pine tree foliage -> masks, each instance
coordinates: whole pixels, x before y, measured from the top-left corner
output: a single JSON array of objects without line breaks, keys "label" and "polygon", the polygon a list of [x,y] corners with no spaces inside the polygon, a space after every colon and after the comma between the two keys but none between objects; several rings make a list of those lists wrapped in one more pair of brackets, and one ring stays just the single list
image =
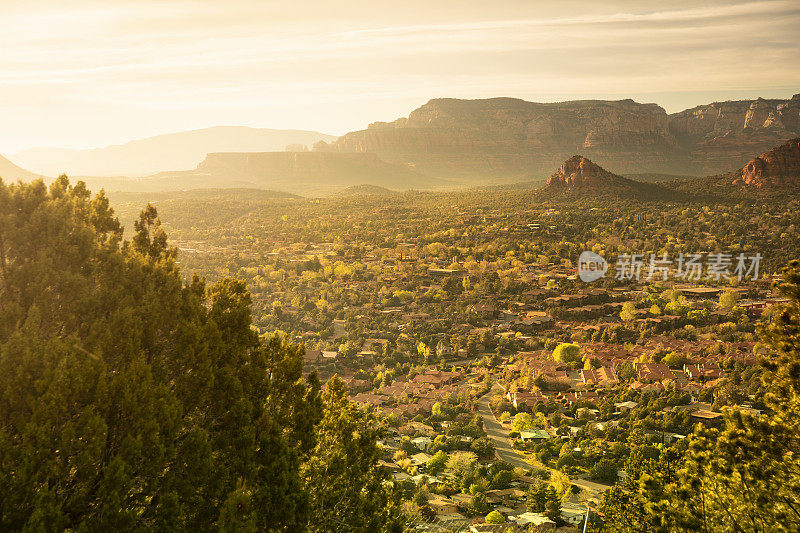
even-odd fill
[{"label": "pine tree foliage", "polygon": [[[375,470],[374,432],[348,402],[341,388],[322,394],[317,376],[302,377],[302,348],[275,337],[265,341],[251,328],[250,296],[243,282],[226,278],[210,286],[197,277],[185,284],[154,207],[148,205],[135,224],[132,239],[128,241],[103,192],[93,197],[81,182],[73,186],[62,176],[48,188],[41,182],[0,186],[0,530],[173,531],[218,529],[228,531],[299,531],[326,528],[313,522],[326,517],[319,502],[325,483],[309,495],[310,474],[322,483],[325,479],[319,469],[335,449],[346,466],[340,473],[341,493],[349,498],[349,518],[381,516],[373,493],[382,486]],[[358,438],[347,432],[356,427],[362,432]]]},{"label": "pine tree foliage", "polygon": [[604,530],[616,532],[655,531],[748,532],[800,532],[800,372],[800,264],[794,260],[783,271],[783,282],[776,287],[789,302],[774,307],[761,334],[772,354],[762,359],[766,412],[758,416],[738,410],[727,410],[722,430],[697,427],[692,435],[675,476],[670,454],[676,451],[663,452],[660,461],[631,460],[628,466],[628,479],[623,486],[610,490],[604,498],[604,507],[607,517]]}]

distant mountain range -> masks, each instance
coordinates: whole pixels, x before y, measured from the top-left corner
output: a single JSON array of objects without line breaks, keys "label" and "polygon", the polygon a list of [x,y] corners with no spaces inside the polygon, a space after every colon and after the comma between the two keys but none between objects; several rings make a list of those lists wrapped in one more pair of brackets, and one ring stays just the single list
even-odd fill
[{"label": "distant mountain range", "polygon": [[0,155],[0,179],[3,179],[7,184],[18,180],[27,181],[43,177],[20,167]]},{"label": "distant mountain range", "polygon": [[308,148],[321,141],[333,141],[336,137],[313,131],[268,129],[237,126],[219,126],[209,128],[162,135],[132,141],[124,144],[86,150],[71,150],[56,148],[40,148],[28,150],[9,156],[17,164],[45,175],[54,176],[65,173],[71,176],[136,177],[147,176],[163,171],[194,169],[210,152],[249,152],[284,151],[288,145],[293,150]]},{"label": "distant mountain range", "polygon": [[159,173],[150,177],[115,183],[126,190],[141,191],[161,191],[206,188],[223,188],[240,187],[273,189],[304,195],[326,195],[338,192],[343,188],[355,185],[366,185],[397,189],[430,188],[444,185],[443,180],[423,175],[404,165],[388,163],[379,159],[375,154],[365,153],[271,152],[248,152],[244,153],[210,153],[194,170]]},{"label": "distant mountain range", "polygon": [[[353,186],[379,187],[392,190],[461,188],[543,182],[560,165],[593,165],[615,178],[601,181],[603,189],[647,195],[667,190],[687,192],[693,186],[710,190],[739,183],[766,190],[787,182],[768,179],[776,160],[762,156],[773,148],[800,136],[800,93],[789,99],[762,99],[714,103],[671,114],[656,104],[643,104],[628,100],[613,101],[591,100],[540,104],[507,97],[479,100],[435,99],[391,123],[373,123],[366,129],[335,138],[317,132],[220,127],[159,136],[110,147],[87,151],[31,150],[11,157],[18,164],[53,177],[64,171],[74,177],[84,177],[90,187],[118,191],[163,191],[206,188],[248,188],[271,189],[307,196],[331,194]],[[9,180],[37,177],[7,160],[0,160],[0,177]],[[592,189],[593,180],[578,185],[578,181],[596,171],[575,173],[565,171],[573,182],[559,191]],[[762,154],[747,175],[730,176],[732,169],[745,169],[755,154]],[[641,181],[664,181],[655,189],[641,186]],[[710,176],[715,178],[685,179],[681,177]],[[570,159],[578,152],[583,160]]]},{"label": "distant mountain range", "polygon": [[496,98],[480,100],[435,99],[391,123],[374,123],[364,130],[349,133],[332,142],[317,145],[316,150],[335,152],[370,152],[389,162],[409,165],[421,172],[438,177],[492,179],[524,179],[543,178],[561,161],[579,152],[615,173],[698,175],[716,174],[740,167],[754,155],[800,134],[800,98],[799,94],[787,100],[758,100],[714,103],[670,115],[657,104],[641,104],[631,100],[611,101],[593,100],[552,103],[537,103],[511,98]]}]

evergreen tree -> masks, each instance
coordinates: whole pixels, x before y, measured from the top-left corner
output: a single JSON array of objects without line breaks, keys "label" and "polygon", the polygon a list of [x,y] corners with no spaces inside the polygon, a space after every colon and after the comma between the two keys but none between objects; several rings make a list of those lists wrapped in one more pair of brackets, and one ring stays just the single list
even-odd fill
[{"label": "evergreen tree", "polygon": [[385,430],[375,418],[363,412],[353,403],[348,401],[344,384],[337,376],[327,382],[322,395],[323,417],[317,429],[317,442],[309,460],[303,467],[306,491],[310,494],[311,508],[307,530],[312,531],[394,532],[403,530],[398,510],[399,502],[396,492],[387,484],[388,474],[377,465],[381,452],[376,440],[383,436]]},{"label": "evergreen tree", "polygon": [[800,417],[797,412],[800,405],[800,265],[795,260],[783,270],[784,281],[776,287],[789,301],[772,309],[767,325],[761,331],[762,337],[773,353],[762,359],[766,412],[760,416],[729,409],[722,431],[698,426],[688,440],[688,449],[675,477],[670,453],[663,452],[656,468],[652,462],[640,462],[637,470],[628,466],[628,478],[621,489],[613,488],[605,495],[606,529],[615,532],[651,531],[754,532],[800,532]]},{"label": "evergreen tree", "polygon": [[349,483],[345,492],[331,492],[330,500],[343,496],[347,511],[337,519],[390,524],[398,514],[382,494],[382,478],[375,467],[377,430],[350,405],[339,382],[321,398],[318,378],[302,376],[302,347],[289,344],[278,336],[261,339],[251,325],[250,296],[243,282],[224,278],[209,287],[197,276],[185,284],[154,207],[148,205],[134,225],[133,238],[127,242],[103,192],[92,198],[81,181],[73,187],[63,175],[48,188],[41,182],[0,186],[0,530],[169,531],[194,530],[278,531],[326,530],[319,500],[330,483],[324,473],[331,453],[350,467],[341,474]]}]

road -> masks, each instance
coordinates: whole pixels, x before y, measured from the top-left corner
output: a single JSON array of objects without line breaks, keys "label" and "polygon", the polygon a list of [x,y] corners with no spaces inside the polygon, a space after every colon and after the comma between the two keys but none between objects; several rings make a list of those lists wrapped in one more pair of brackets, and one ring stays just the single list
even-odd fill
[{"label": "road", "polygon": [[515,467],[519,467],[527,470],[535,467],[523,459],[525,458],[511,447],[511,441],[508,439],[506,430],[502,426],[496,419],[490,408],[489,404],[492,391],[491,391],[479,399],[478,404],[479,412],[483,418],[484,428],[489,438],[495,446],[496,453],[499,459],[507,462]]},{"label": "road", "polygon": [[[489,405],[491,396],[495,389],[481,397],[478,402],[478,408],[483,420],[485,430],[489,439],[494,443],[498,458],[514,466],[525,469],[540,468],[529,463],[522,454],[513,449],[507,432],[494,416]],[[610,487],[606,485],[582,479],[571,479],[570,482],[591,494],[598,496]]]}]

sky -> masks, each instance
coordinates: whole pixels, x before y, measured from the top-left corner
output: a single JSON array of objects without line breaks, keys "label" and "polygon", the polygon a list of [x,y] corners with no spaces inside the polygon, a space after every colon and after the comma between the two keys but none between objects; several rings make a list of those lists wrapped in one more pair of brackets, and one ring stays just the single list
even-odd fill
[{"label": "sky", "polygon": [[221,125],[314,130],[337,135],[364,128],[371,122],[393,120],[437,97],[479,98],[508,96],[543,102],[593,98],[656,102],[670,112],[713,101],[761,97],[786,98],[800,91],[800,2],[793,0],[691,2],[685,1],[506,1],[440,0],[391,2],[338,0],[334,2],[215,0],[0,1],[0,153],[7,154],[34,147],[86,148],[104,146],[164,133]]}]

